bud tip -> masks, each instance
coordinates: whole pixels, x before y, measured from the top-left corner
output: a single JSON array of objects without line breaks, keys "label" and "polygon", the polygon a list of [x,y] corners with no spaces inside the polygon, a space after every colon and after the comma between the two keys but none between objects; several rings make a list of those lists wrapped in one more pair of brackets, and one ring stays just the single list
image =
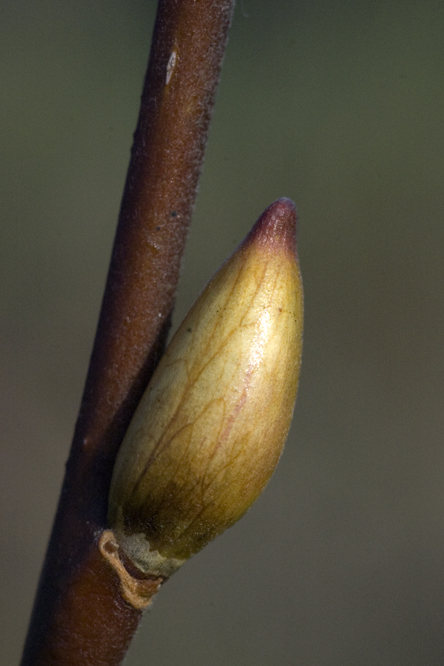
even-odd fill
[{"label": "bud tip", "polygon": [[291,254],[295,255],[297,251],[296,245],[297,211],[295,205],[291,199],[282,197],[269,206],[262,214],[252,228],[245,241],[246,244],[257,243],[264,246],[270,250],[274,248],[279,249],[286,248]]}]

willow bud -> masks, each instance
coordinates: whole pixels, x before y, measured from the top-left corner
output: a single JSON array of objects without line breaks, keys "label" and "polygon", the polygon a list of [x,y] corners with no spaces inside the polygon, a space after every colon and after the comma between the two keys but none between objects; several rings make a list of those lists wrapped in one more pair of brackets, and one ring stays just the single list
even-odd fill
[{"label": "willow bud", "polygon": [[279,199],[265,211],[242,244],[222,266],[196,301],[169,345],[136,411],[120,449],[114,469],[109,499],[109,522],[117,542],[131,562],[146,574],[168,577],[186,560],[236,521],[247,511],[266,485],[279,459],[289,428],[296,395],[302,347],[303,295],[296,250],[296,211],[290,199]]}]

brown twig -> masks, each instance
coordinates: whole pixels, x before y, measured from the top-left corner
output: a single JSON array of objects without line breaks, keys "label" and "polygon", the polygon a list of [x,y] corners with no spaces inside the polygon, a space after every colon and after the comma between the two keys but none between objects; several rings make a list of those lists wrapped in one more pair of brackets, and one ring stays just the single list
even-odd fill
[{"label": "brown twig", "polygon": [[[106,525],[108,489],[114,460],[123,435],[137,403],[153,371],[164,344],[172,309],[182,255],[196,191],[234,0],[160,0],[139,117],[104,298],[84,393],[55,522],[40,582],[21,666],[53,665],[112,666],[121,662],[141,615],[141,611],[123,599],[119,577],[100,552],[98,544]],[[144,581],[155,590],[158,581]]]}]

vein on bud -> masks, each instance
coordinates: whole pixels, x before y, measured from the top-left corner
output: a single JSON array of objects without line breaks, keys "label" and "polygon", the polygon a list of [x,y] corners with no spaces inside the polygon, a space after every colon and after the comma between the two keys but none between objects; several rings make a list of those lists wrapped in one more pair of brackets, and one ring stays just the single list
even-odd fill
[{"label": "vein on bud", "polygon": [[214,276],[191,309],[167,349],[138,407],[124,439],[115,466],[110,492],[109,521],[121,546],[129,557],[142,571],[168,576],[188,558],[241,517],[262,491],[277,464],[289,429],[297,388],[302,346],[303,294],[296,250],[296,211],[290,199],[279,199],[263,213],[245,240]]}]

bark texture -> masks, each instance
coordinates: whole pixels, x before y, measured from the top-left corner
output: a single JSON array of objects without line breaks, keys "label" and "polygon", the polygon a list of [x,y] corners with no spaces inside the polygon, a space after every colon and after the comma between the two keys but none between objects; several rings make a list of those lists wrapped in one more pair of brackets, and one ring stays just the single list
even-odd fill
[{"label": "bark texture", "polygon": [[21,666],[93,666],[112,666],[121,663],[142,613],[122,598],[119,578],[100,553],[98,543],[106,525],[108,493],[113,464],[122,438],[137,404],[162,352],[171,316],[181,260],[196,193],[234,0],[160,0],[145,83],[109,273],[83,397],[56,517],[41,577]]}]

